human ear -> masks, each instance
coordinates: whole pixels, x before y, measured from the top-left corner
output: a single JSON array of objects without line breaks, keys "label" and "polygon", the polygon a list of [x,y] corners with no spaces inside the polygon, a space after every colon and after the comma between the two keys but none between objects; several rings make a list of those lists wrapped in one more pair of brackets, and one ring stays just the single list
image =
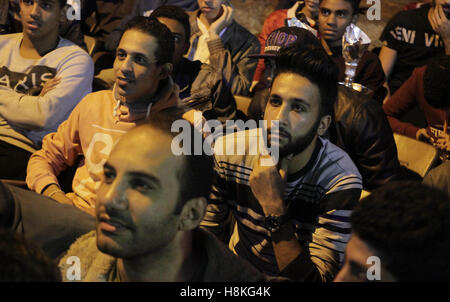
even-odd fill
[{"label": "human ear", "polygon": [[207,203],[206,198],[202,197],[197,197],[199,198],[194,198],[186,202],[181,212],[179,221],[178,230],[181,231],[190,231],[198,227],[204,216],[205,215]]},{"label": "human ear", "polygon": [[171,73],[173,69],[173,64],[171,63],[167,63],[163,64],[159,67],[161,68],[160,73],[159,75],[161,80],[167,78]]},{"label": "human ear", "polygon": [[327,130],[330,125],[332,120],[331,115],[326,115],[320,118],[319,126],[317,130],[317,134],[320,136],[326,133]]}]

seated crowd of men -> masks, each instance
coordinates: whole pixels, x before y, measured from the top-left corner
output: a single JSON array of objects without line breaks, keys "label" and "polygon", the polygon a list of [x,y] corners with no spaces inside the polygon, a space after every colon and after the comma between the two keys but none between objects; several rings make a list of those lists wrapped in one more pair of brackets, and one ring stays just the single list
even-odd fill
[{"label": "seated crowd of men", "polygon": [[[266,18],[259,40],[234,19],[234,7],[226,0],[173,1],[161,6],[161,1],[125,1],[126,5],[101,1],[81,2],[82,20],[68,23],[60,18],[68,12],[65,0],[0,1],[0,8],[16,7],[16,25],[8,14],[0,14],[0,73],[0,256],[0,281],[313,281],[413,281],[450,280],[450,219],[450,174],[448,121],[450,116],[450,0],[436,0],[398,13],[387,25],[379,39],[384,43],[378,55],[366,49],[356,70],[354,81],[370,89],[367,94],[339,84],[345,77],[345,63],[342,53],[342,38],[349,24],[355,24],[360,13],[359,0],[320,0],[288,1],[287,8],[277,10]],[[432,144],[441,153],[441,162],[423,178],[400,164],[393,132]],[[99,69],[78,38],[84,31],[96,36],[102,52],[112,51],[115,60]],[[426,118],[425,126],[402,120],[404,112],[417,105]],[[375,256],[381,259],[381,273],[370,279],[368,259]],[[234,95],[252,97],[248,112],[238,110]],[[70,259],[80,257],[82,271],[74,277]],[[229,127],[228,121],[247,120],[243,127]],[[175,141],[180,143],[181,154],[174,152]],[[289,26],[292,19],[306,26]],[[211,121],[216,121],[214,129],[205,130]],[[21,31],[12,33],[20,20]],[[250,127],[252,121],[259,122],[260,127]],[[89,31],[83,27],[94,21]],[[184,127],[173,126],[184,120]],[[361,199],[363,190],[370,196]]]}]

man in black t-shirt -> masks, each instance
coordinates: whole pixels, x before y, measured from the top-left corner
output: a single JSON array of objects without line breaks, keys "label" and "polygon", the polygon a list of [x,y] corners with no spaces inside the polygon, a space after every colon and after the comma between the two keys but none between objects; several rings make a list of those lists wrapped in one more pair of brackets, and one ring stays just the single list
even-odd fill
[{"label": "man in black t-shirt", "polygon": [[393,94],[409,77],[415,67],[425,65],[432,57],[445,51],[449,56],[450,52],[450,0],[434,0],[431,5],[425,5],[415,10],[403,11],[394,16],[387,25],[381,35],[380,39],[384,45],[381,50],[379,57],[385,73],[388,78],[390,93]]}]

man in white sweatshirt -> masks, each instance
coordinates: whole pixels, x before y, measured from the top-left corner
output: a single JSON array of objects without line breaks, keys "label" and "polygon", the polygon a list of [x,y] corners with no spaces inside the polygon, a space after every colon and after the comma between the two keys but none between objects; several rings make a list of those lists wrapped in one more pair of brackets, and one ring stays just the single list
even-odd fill
[{"label": "man in white sweatshirt", "polygon": [[73,43],[58,36],[59,23],[66,0],[20,0],[20,12],[23,29],[22,33],[0,36],[0,179],[25,179],[27,163],[31,154],[40,148],[43,137],[48,133],[56,131],[57,127],[65,120],[78,102],[87,94],[91,92],[93,73],[93,62],[87,53]]}]

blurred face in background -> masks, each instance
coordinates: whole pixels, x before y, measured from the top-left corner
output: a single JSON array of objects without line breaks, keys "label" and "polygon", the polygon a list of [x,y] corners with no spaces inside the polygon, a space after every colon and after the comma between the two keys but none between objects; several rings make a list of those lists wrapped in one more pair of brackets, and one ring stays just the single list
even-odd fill
[{"label": "blurred face in background", "polygon": [[58,0],[21,0],[19,4],[20,6],[20,16],[22,24],[23,32],[25,34],[32,38],[44,38],[50,35],[58,33],[61,11],[60,5]]},{"label": "blurred face in background", "polygon": [[173,64],[176,65],[180,62],[183,57],[187,52],[189,48],[189,40],[188,42],[189,37],[186,37],[186,33],[182,24],[176,20],[163,17],[158,17],[158,21],[167,26],[174,36],[175,42],[174,44],[175,46],[173,58]]},{"label": "blurred face in background", "polygon": [[319,7],[319,0],[305,0],[305,8],[310,12],[311,16],[315,17],[318,15]]},{"label": "blurred face in background", "polygon": [[342,37],[344,34],[347,26],[350,25],[353,20],[354,14],[352,6],[349,1],[341,0],[322,0],[320,4],[318,21],[319,23],[319,31],[322,39],[326,41],[329,47],[333,47],[338,46],[342,44]]},{"label": "blurred face in background", "polygon": [[228,2],[227,0],[198,0],[198,5],[201,11],[201,13],[205,16],[207,20],[214,20],[220,17],[222,13],[222,4],[224,4]]}]

